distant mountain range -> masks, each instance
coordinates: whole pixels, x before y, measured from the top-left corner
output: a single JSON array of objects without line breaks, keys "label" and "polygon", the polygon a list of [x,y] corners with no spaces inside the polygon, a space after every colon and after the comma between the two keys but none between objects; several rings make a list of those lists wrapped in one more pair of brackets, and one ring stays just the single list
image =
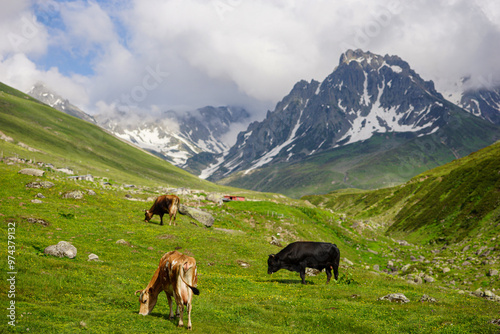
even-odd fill
[{"label": "distant mountain range", "polygon": [[214,182],[253,190],[279,192],[295,197],[307,194],[325,193],[339,188],[354,187],[367,189],[389,186],[403,182],[417,174],[466,155],[500,139],[500,88],[469,89],[465,78],[457,87],[457,91],[445,97],[435,89],[433,82],[424,80],[403,60],[397,56],[383,56],[359,50],[347,50],[340,58],[338,66],[322,81],[299,81],[263,120],[251,123],[245,131],[239,133],[236,143],[231,148],[226,140],[227,134],[248,124],[249,115],[243,108],[229,107],[206,107],[187,112],[166,111],[154,119],[144,119],[118,111],[104,115],[89,116],[42,85],[35,86],[28,94],[64,112],[97,124],[123,139],[131,142],[196,175]]},{"label": "distant mountain range", "polygon": [[[359,50],[350,50],[341,55],[339,64],[330,75],[321,82],[299,81],[289,93],[263,121],[250,124],[247,131],[241,132],[235,145],[223,155],[202,157],[210,165],[200,171],[200,176],[228,185],[264,191],[280,192],[293,196],[324,192],[347,187],[371,188],[397,184],[423,171],[440,165],[473,152],[494,142],[500,137],[500,128],[494,124],[494,116],[498,111],[484,109],[492,104],[488,99],[498,95],[482,93],[464,92],[462,99],[464,107],[469,107],[470,113],[448,101],[436,90],[432,81],[425,81],[404,61],[396,56],[382,56]],[[481,98],[477,110],[470,107]],[[196,160],[196,156],[188,160],[187,165]]]},{"label": "distant mountain range", "polygon": [[150,117],[142,117],[125,113],[117,110],[109,113],[92,116],[84,112],[72,104],[66,99],[54,92],[44,84],[40,82],[33,86],[28,95],[56,109],[89,122],[97,124],[115,135],[136,145],[178,166],[183,165],[189,157],[204,152],[217,154],[228,150],[229,146],[226,142],[226,137],[235,125],[248,124],[249,113],[244,109],[239,107],[214,107],[208,106],[192,111],[181,112],[171,111],[164,112],[158,117],[154,119]]},{"label": "distant mountain range", "polygon": [[[208,106],[194,111],[178,112],[172,111],[164,112],[158,117],[154,119],[148,118],[132,122],[129,120],[130,116],[120,112],[96,116],[99,125],[121,138],[133,143],[178,166],[182,166],[191,156],[204,152],[218,154],[228,150],[229,146],[225,142],[225,136],[231,131],[233,126],[245,122],[249,116],[245,109],[234,107],[214,107]],[[131,118],[138,119],[137,115]]]}]

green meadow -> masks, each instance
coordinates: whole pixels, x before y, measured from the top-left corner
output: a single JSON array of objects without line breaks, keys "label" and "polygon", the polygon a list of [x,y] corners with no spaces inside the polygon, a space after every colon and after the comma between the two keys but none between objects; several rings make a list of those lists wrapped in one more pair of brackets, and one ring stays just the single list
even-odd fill
[{"label": "green meadow", "polygon": [[[326,195],[293,199],[277,194],[256,192],[217,185],[200,179],[112,136],[95,126],[57,111],[0,82],[0,250],[2,278],[0,282],[1,318],[0,332],[27,333],[138,333],[185,332],[187,328],[177,328],[177,319],[169,321],[166,295],[161,296],[151,315],[139,316],[139,302],[134,293],[148,284],[163,254],[174,249],[196,258],[198,267],[200,295],[193,298],[192,324],[196,333],[499,333],[500,303],[470,295],[476,289],[500,291],[499,276],[488,276],[488,270],[497,269],[498,249],[498,145],[449,165],[424,173],[403,185],[376,191],[342,190]],[[298,273],[283,270],[267,275],[267,258],[289,243],[299,240],[334,242],[342,253],[339,279],[326,285],[326,273],[306,277],[307,285],[302,285]],[[155,196],[172,192],[175,188],[189,188],[185,195],[180,195],[181,203],[207,211],[215,217],[214,226],[207,228],[186,216],[178,215],[176,226],[160,226],[157,215],[148,223],[144,222],[144,210],[150,208]],[[78,250],[74,259],[44,255],[45,248],[63,240],[72,243]],[[217,204],[205,199],[212,192],[245,196],[248,201]],[[92,174],[95,181],[72,181],[57,168],[70,168],[77,175]],[[411,302],[401,304],[378,299],[392,293],[403,293]],[[19,173],[26,166],[46,171],[41,178]],[[27,183],[46,180],[55,184],[49,188],[28,188]],[[65,199],[63,194],[79,189],[85,196],[81,199]],[[434,282],[414,284],[408,276],[436,278]],[[89,261],[89,254],[97,254],[99,261]],[[461,268],[460,257],[472,264]],[[486,251],[491,253],[487,258],[474,254]],[[421,300],[425,294],[436,302]],[[398,238],[412,242],[402,246]]]},{"label": "green meadow", "polygon": [[[137,333],[184,332],[187,328],[177,328],[177,319],[168,321],[168,306],[165,294],[161,296],[151,316],[138,315],[139,303],[135,291],[146,286],[165,252],[176,249],[197,259],[200,295],[194,296],[192,316],[193,332],[202,333],[438,333],[498,333],[498,326],[489,322],[499,317],[500,304],[443,287],[440,282],[417,285],[408,283],[400,277],[371,270],[376,263],[382,266],[388,259],[365,250],[374,245],[372,240],[350,228],[350,220],[330,211],[307,206],[302,202],[276,196],[273,200],[230,202],[221,206],[190,196],[181,196],[181,201],[188,205],[201,207],[214,215],[215,222],[212,228],[201,227],[186,216],[178,215],[177,226],[160,226],[158,216],[145,224],[142,210],[152,205],[146,199],[157,194],[158,189],[145,187],[131,189],[115,186],[102,186],[99,182],[69,181],[60,173],[46,169],[46,175],[38,179],[54,182],[55,186],[49,189],[26,188],[36,177],[17,174],[24,164],[8,165],[4,161],[0,165],[0,201],[3,245],[0,251],[4,265],[3,273],[7,277],[8,225],[15,224],[15,298],[8,297],[9,286],[4,278],[0,286],[4,317],[2,327],[9,332],[30,333]],[[342,259],[347,258],[354,264],[341,263],[339,280],[326,285],[325,273],[305,278],[308,284],[302,285],[298,274],[282,270],[272,275],[267,275],[267,255],[278,252],[282,248],[269,244],[273,235],[284,244],[297,240],[331,241],[338,245]],[[45,248],[62,240],[69,241],[79,250],[74,259],[52,257],[43,253]],[[390,293],[403,293],[411,301],[405,305],[377,299]],[[84,199],[63,199],[61,194],[71,190],[81,190],[86,193]],[[8,325],[7,308],[10,300],[15,300],[15,326]],[[379,235],[379,244],[396,247],[395,241]],[[420,301],[424,293],[436,299],[434,303]],[[38,193],[43,193],[42,203],[31,203]],[[91,252],[99,256],[99,261],[87,261]],[[45,224],[29,222],[28,218],[44,219]],[[87,190],[94,190],[96,195],[89,195]],[[127,244],[116,244],[122,238]]]}]

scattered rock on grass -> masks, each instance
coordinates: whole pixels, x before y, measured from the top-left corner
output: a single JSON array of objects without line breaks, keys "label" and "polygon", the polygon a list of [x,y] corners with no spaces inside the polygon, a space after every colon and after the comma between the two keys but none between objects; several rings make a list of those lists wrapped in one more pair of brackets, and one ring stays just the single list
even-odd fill
[{"label": "scattered rock on grass", "polygon": [[429,302],[433,303],[438,301],[436,299],[425,294],[421,297],[420,302]]},{"label": "scattered rock on grass", "polygon": [[344,256],[343,261],[344,263],[350,266],[353,266],[353,262],[352,262],[346,258]]},{"label": "scattered rock on grass", "polygon": [[214,222],[214,218],[211,214],[204,211],[186,206],[187,205],[180,204],[178,210],[180,214],[186,215],[195,220],[201,223],[205,226],[207,227],[211,227],[212,226]]},{"label": "scattered rock on grass", "polygon": [[96,254],[92,253],[90,255],[89,253],[88,260],[89,261],[98,261],[99,259],[99,258]]},{"label": "scattered rock on grass", "polygon": [[283,247],[281,243],[282,239],[279,239],[273,235],[270,244],[273,245],[280,247]]},{"label": "scattered rock on grass", "polygon": [[321,273],[319,270],[312,268],[306,268],[305,272],[307,276],[316,276]]},{"label": "scattered rock on grass", "polygon": [[77,256],[77,249],[70,243],[65,241],[61,241],[56,245],[51,245],[46,248],[45,247],[44,253],[48,255],[51,255],[59,257],[67,257],[71,259]]},{"label": "scattered rock on grass", "polygon": [[488,276],[497,276],[499,275],[499,271],[495,269],[490,269],[488,273]]},{"label": "scattered rock on grass", "polygon": [[120,239],[116,241],[116,244],[120,244],[129,246],[131,244],[123,239]]},{"label": "scattered rock on grass", "polygon": [[34,182],[30,182],[25,186],[28,188],[43,188],[48,189],[54,186],[54,183],[53,183],[49,181],[32,181]]},{"label": "scattered rock on grass", "polygon": [[28,218],[26,219],[29,223],[38,224],[39,224],[46,227],[47,226],[49,226],[49,222],[45,221],[44,219],[34,218]]},{"label": "scattered rock on grass", "polygon": [[378,300],[388,300],[392,302],[407,303],[411,301],[403,294],[399,293],[393,293],[379,298]]},{"label": "scattered rock on grass", "polygon": [[63,194],[62,197],[65,199],[81,199],[84,197],[84,193],[81,191],[77,190],[75,191],[70,191]]},{"label": "scattered rock on grass", "polygon": [[250,264],[244,261],[240,260],[237,261],[237,262],[241,267],[246,268],[250,267]]},{"label": "scattered rock on grass", "polygon": [[23,168],[25,169],[21,169],[18,173],[27,175],[36,176],[43,176],[45,172],[45,171],[37,169],[31,168]]}]

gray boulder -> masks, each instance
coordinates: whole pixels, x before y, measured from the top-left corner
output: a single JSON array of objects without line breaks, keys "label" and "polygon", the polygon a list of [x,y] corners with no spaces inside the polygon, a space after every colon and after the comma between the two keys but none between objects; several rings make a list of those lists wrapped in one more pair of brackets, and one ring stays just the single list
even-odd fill
[{"label": "gray boulder", "polygon": [[201,210],[194,208],[192,208],[182,204],[180,204],[178,210],[180,214],[186,215],[202,224],[207,227],[211,227],[212,226],[214,222],[214,218],[211,214]]},{"label": "gray boulder", "polygon": [[45,247],[44,254],[60,257],[67,257],[71,259],[77,256],[77,249],[70,243],[65,241],[61,241],[56,245],[51,245],[46,248]]},{"label": "gray boulder", "polygon": [[26,169],[21,169],[18,173],[27,175],[36,176],[43,176],[45,172],[45,171],[37,169],[31,168],[24,168]]},{"label": "gray boulder", "polygon": [[495,269],[490,269],[488,273],[488,276],[497,276],[499,275],[499,271]]},{"label": "gray boulder", "polygon": [[65,199],[81,199],[84,197],[84,193],[82,191],[76,190],[74,191],[70,191],[63,194],[62,197]]},{"label": "gray boulder", "polygon": [[472,292],[472,294],[478,297],[483,297],[484,293],[479,287],[478,289]]},{"label": "gray boulder", "polygon": [[426,283],[431,283],[435,281],[435,279],[433,277],[429,276],[425,276],[424,279]]},{"label": "gray boulder", "polygon": [[407,303],[411,301],[403,294],[399,293],[393,293],[379,298],[379,300],[388,300],[392,302],[394,302]]},{"label": "gray boulder", "polygon": [[88,260],[89,261],[99,261],[99,257],[96,254],[92,253],[90,255],[89,253]]},{"label": "gray boulder", "polygon": [[343,260],[344,263],[350,266],[353,266],[354,265],[353,262],[348,259],[344,257]]},{"label": "gray boulder", "polygon": [[420,302],[429,302],[433,303],[438,301],[436,299],[425,294],[421,297]]},{"label": "gray boulder", "polygon": [[206,200],[209,201],[213,202],[219,205],[221,205],[223,202],[223,195],[218,193],[210,193],[206,195]]},{"label": "gray boulder", "polygon": [[409,264],[407,264],[401,268],[401,270],[403,273],[409,270],[409,269],[411,265]]},{"label": "gray boulder", "polygon": [[49,181],[35,181],[27,184],[26,185],[27,188],[43,188],[48,189],[54,186],[54,183],[53,183]]}]

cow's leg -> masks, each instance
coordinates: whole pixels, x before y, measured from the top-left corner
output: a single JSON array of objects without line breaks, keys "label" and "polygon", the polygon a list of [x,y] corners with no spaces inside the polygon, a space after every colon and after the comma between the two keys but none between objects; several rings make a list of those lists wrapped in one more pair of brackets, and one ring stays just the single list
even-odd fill
[{"label": "cow's leg", "polygon": [[331,267],[329,267],[325,268],[325,269],[327,277],[327,282],[326,280],[327,285],[329,283],[332,276],[331,269]]},{"label": "cow's leg", "polygon": [[160,216],[160,225],[163,225],[163,215],[165,214],[161,213]]},{"label": "cow's leg", "polygon": [[178,327],[183,327],[183,320],[184,306],[181,301],[180,306],[181,304],[180,309],[180,311]]},{"label": "cow's leg", "polygon": [[299,273],[302,280],[302,284],[306,284],[305,279],[305,268],[301,268],[300,272]]},{"label": "cow's leg", "polygon": [[[170,218],[169,225],[172,225],[172,215],[170,212],[169,216]],[[175,223],[174,221],[174,225],[175,227]]]},{"label": "cow's leg", "polygon": [[192,304],[190,303],[187,304],[188,320],[187,329],[191,330],[192,328],[191,318],[191,314]]},{"label": "cow's leg", "polygon": [[338,262],[334,264],[333,267],[335,280],[338,280],[338,270],[339,264]]},{"label": "cow's leg", "polygon": [[169,320],[174,319],[173,307],[172,300],[171,295],[170,297],[167,293],[167,297],[169,306]]}]

